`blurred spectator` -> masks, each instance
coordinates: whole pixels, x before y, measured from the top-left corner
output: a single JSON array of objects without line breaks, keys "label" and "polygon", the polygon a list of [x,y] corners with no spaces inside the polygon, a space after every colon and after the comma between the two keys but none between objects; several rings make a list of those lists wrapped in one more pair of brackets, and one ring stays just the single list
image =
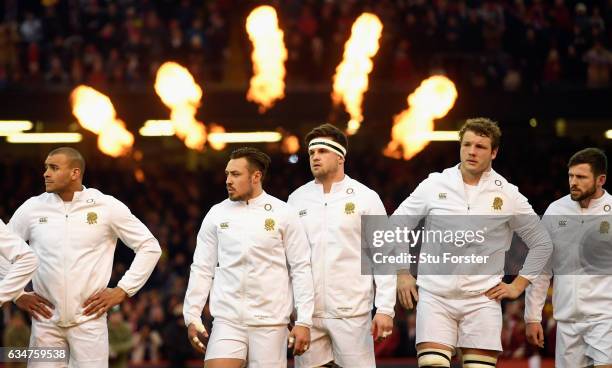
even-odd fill
[{"label": "blurred spectator", "polygon": [[394,55],[393,68],[393,72],[394,80],[401,82],[405,82],[413,77],[413,67],[411,59],[410,50],[410,45],[407,40],[403,40],[399,45]]},{"label": "blurred spectator", "polygon": [[[11,315],[10,319],[3,333],[3,341],[2,345],[8,347],[17,347],[24,348],[29,346],[30,330],[21,311],[15,310]],[[26,363],[7,363],[6,368],[17,368],[26,367]]]},{"label": "blurred spectator", "polygon": [[22,40],[27,43],[36,43],[42,41],[43,37],[43,30],[41,21],[37,18],[31,12],[27,12],[24,20],[21,24],[20,29]]},{"label": "blurred spectator", "polygon": [[151,329],[149,325],[145,323],[138,330],[134,338],[134,347],[131,356],[131,360],[133,363],[154,362],[160,361],[160,348],[163,342],[159,332]]},{"label": "blurred spectator", "polygon": [[587,71],[587,82],[588,86],[594,88],[607,86],[610,81],[610,67],[612,64],[612,53],[602,45],[601,41],[597,40],[592,48],[584,55],[584,61],[588,64]]},{"label": "blurred spectator", "polygon": [[553,83],[559,81],[562,75],[560,59],[558,51],[555,49],[551,49],[548,54],[545,66],[543,72],[543,81],[549,83]]},{"label": "blurred spectator", "polygon": [[67,84],[69,80],[68,76],[64,70],[61,59],[57,56],[51,57],[50,64],[51,64],[50,69],[45,76],[45,80],[50,83],[54,85],[62,85]]},{"label": "blurred spectator", "polygon": [[163,348],[165,357],[169,360],[171,367],[180,367],[185,366],[185,362],[195,355],[188,339],[187,329],[185,325],[182,310],[182,303],[180,304],[176,304],[172,309],[171,317],[163,329],[163,339],[165,342]]},{"label": "blurred spectator", "polygon": [[523,317],[524,305],[522,299],[506,302],[503,318],[502,345],[504,349],[501,355],[503,357],[517,359],[527,358],[531,348],[528,344],[525,334],[525,325]]},{"label": "blurred spectator", "polygon": [[132,332],[130,327],[124,320],[121,310],[117,310],[111,309],[108,326],[109,332],[109,366],[112,368],[127,368],[131,351],[133,346]]},{"label": "blurred spectator", "polygon": [[[458,84],[467,83],[467,87],[516,89],[520,86],[536,92],[542,87],[559,86],[607,86],[608,82],[599,67],[595,77],[586,74],[586,63],[601,64],[602,55],[590,51],[598,47],[596,39],[604,49],[612,43],[612,1],[571,3],[564,0],[498,1],[389,1],[373,2],[312,0],[306,1],[278,0],[272,3],[277,9],[289,56],[287,62],[288,80],[303,83],[328,83],[340,60],[353,23],[363,11],[375,12],[384,23],[380,49],[370,78],[403,85],[411,74],[411,83],[417,83],[418,76],[428,75],[431,69],[445,68]],[[57,1],[43,7],[33,5],[29,2],[17,2],[6,10],[0,28],[0,69],[6,76],[0,83],[22,87],[48,86],[68,88],[84,80],[119,87],[126,85],[147,88],[161,62],[174,60],[189,68],[199,82],[222,83],[244,73],[234,73],[238,68],[250,71],[249,44],[238,40],[245,39],[244,16],[261,2],[255,1],[211,0],[206,2],[182,0],[175,4],[168,2],[147,2],[137,7],[133,1],[105,2]],[[513,68],[509,75],[498,61],[505,57]],[[61,69],[72,77],[65,83],[54,57],[59,57]],[[37,46],[39,55],[31,55]],[[472,70],[474,63],[481,70]]]}]

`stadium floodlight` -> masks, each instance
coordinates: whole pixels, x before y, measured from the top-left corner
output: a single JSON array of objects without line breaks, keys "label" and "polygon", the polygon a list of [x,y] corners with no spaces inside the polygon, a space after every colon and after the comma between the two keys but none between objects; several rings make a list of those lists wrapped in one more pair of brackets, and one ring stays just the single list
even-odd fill
[{"label": "stadium floodlight", "polygon": [[29,130],[33,128],[33,124],[31,121],[23,120],[0,120],[0,136],[6,136],[24,131]]},{"label": "stadium floodlight", "polygon": [[[211,145],[223,145],[229,143],[246,143],[269,142],[278,142],[282,140],[282,134],[278,132],[272,131],[242,132],[235,132],[231,133],[225,132],[216,132],[213,130],[208,135],[208,140]],[[170,120],[147,120],[143,126],[139,130],[139,135],[152,137],[159,136],[173,136],[175,133],[173,122]]]},{"label": "stadium floodlight", "polygon": [[612,129],[608,130],[605,133],[605,137],[608,139],[612,139]]},{"label": "stadium floodlight", "polygon": [[244,132],[222,133],[210,133],[208,138],[210,142],[219,143],[247,143],[270,142],[279,142],[282,138],[282,134],[278,132],[270,131],[261,131],[257,132]]},{"label": "stadium floodlight", "polygon": [[75,133],[57,132],[55,133],[18,133],[12,134],[7,136],[7,142],[12,143],[76,143],[82,141],[82,135],[79,133]]},{"label": "stadium floodlight", "polygon": [[175,135],[175,131],[173,123],[171,120],[147,120],[143,126],[139,130],[139,134],[142,136],[148,136],[152,137],[159,136],[171,136]]},{"label": "stadium floodlight", "polygon": [[417,139],[422,139],[430,141],[459,141],[459,131],[428,131],[430,132],[417,133],[415,135]]}]

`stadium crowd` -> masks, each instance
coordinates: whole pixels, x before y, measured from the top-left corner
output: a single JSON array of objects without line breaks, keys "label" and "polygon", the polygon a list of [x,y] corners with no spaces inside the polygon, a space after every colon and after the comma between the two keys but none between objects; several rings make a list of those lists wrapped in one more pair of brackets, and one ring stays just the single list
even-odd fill
[{"label": "stadium crowd", "polygon": [[[124,202],[158,239],[164,252],[155,271],[141,292],[122,304],[119,311],[110,313],[109,324],[111,347],[111,361],[118,366],[132,362],[170,361],[173,367],[182,366],[184,360],[196,358],[187,339],[182,313],[182,305],[198,230],[204,215],[212,205],[226,198],[224,168],[225,153],[218,153],[221,159],[215,164],[202,165],[194,170],[188,170],[184,165],[168,164],[156,159],[143,160],[140,164],[145,177],[134,176],[134,165],[106,157],[95,151],[84,151],[87,162],[84,184],[88,187],[98,188]],[[569,156],[578,149],[596,144],[587,140],[548,139],[538,145],[516,144],[510,149],[502,149],[493,167],[518,186],[529,199],[537,213],[542,214],[548,203],[568,193],[566,164]],[[437,171],[456,163],[457,147],[452,143],[439,143],[433,148],[427,149],[410,161],[402,161],[371,154],[371,150],[355,147],[349,153],[347,174],[367,184],[379,193],[389,213],[432,171]],[[7,223],[16,208],[25,200],[43,191],[42,150],[40,162],[30,159],[26,160],[8,152],[0,157],[0,189],[4,194],[0,200],[0,218]],[[550,299],[545,308],[544,324],[546,333],[545,349],[539,352],[528,345],[524,335],[523,300],[504,303],[504,327],[503,331],[504,357],[523,358],[537,353],[553,358],[555,329]],[[297,163],[290,163],[286,154],[272,153],[273,163],[264,187],[270,194],[286,199],[291,191],[312,178],[303,151]],[[375,347],[378,357],[414,357],[415,314],[403,309],[397,304],[394,335]],[[5,305],[0,323],[4,332],[2,346],[27,345],[29,332],[27,322],[14,306]],[[111,286],[115,284],[130,263],[133,253],[126,247],[118,244]],[[536,139],[520,129],[507,129],[504,142]],[[205,308],[206,321],[210,327],[211,317]],[[610,144],[604,148],[611,153]]]},{"label": "stadium crowd", "polygon": [[[609,86],[612,61],[611,43],[612,0],[577,1],[573,0],[367,0],[276,0],[268,2],[277,9],[288,53],[287,74],[289,88],[295,83],[331,85],[331,78],[340,60],[352,24],[360,13],[367,11],[377,14],[384,25],[380,48],[371,77],[375,86],[400,86],[422,80],[434,71],[444,73],[462,87],[536,91],[542,88],[577,87],[599,88]],[[158,67],[166,60],[180,61],[202,83],[244,82],[250,73],[250,44],[244,29],[245,16],[256,6],[267,2],[227,0],[134,1],[72,0],[4,1],[0,13],[0,89],[46,88],[65,89],[84,83],[100,87],[150,87]]]}]

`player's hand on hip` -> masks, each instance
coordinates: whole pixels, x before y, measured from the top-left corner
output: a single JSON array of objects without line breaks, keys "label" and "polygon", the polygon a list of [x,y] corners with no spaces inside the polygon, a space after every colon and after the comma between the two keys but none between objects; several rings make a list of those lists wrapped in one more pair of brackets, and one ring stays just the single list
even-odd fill
[{"label": "player's hand on hip", "polygon": [[408,309],[412,309],[418,300],[418,293],[416,284],[416,280],[409,272],[404,274],[397,274],[397,291],[400,303],[404,308]]},{"label": "player's hand on hip", "polygon": [[523,291],[518,289],[515,285],[501,282],[487,291],[486,290],[485,294],[489,299],[494,300],[500,301],[503,299],[516,299]]},{"label": "player's hand on hip", "polygon": [[204,355],[206,348],[204,344],[204,340],[209,336],[204,326],[200,323],[190,323],[188,327],[188,338],[193,348],[200,353]]},{"label": "player's hand on hip", "polygon": [[295,325],[292,329],[289,334],[288,343],[288,348],[293,348],[293,355],[297,356],[301,355],[308,350],[310,343],[310,328],[303,326],[299,325]]},{"label": "player's hand on hip", "polygon": [[544,335],[543,328],[540,322],[531,322],[526,324],[526,336],[529,343],[538,347],[543,348],[544,346]]},{"label": "player's hand on hip", "polygon": [[372,323],[371,333],[375,341],[381,341],[391,335],[393,330],[393,318],[387,315],[381,313],[377,313],[374,317]]},{"label": "player's hand on hip", "polygon": [[114,306],[124,301],[128,295],[124,290],[118,287],[113,288],[107,288],[100,291],[91,296],[83,303],[84,313],[86,316],[95,314],[97,318],[101,316]]},{"label": "player's hand on hip", "polygon": [[51,309],[55,309],[52,303],[43,297],[39,295],[34,292],[26,292],[17,299],[15,303],[19,308],[25,311],[37,320],[44,318],[48,319],[52,317],[52,313]]}]

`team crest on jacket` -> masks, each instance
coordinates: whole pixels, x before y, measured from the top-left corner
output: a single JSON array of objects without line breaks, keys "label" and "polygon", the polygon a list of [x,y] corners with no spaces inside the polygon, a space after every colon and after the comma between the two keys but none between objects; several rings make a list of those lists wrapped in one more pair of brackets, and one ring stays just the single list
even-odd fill
[{"label": "team crest on jacket", "polygon": [[228,222],[223,222],[219,224],[221,230],[222,229],[228,229],[229,227],[229,226]]},{"label": "team crest on jacket", "polygon": [[610,223],[607,221],[602,221],[600,225],[600,226],[599,230],[600,234],[608,234],[610,229]]},{"label": "team crest on jacket", "polygon": [[275,226],[275,221],[271,218],[269,218],[265,220],[264,227],[266,231],[273,231]]},{"label": "team crest on jacket", "polygon": [[304,210],[300,210],[299,213],[299,217],[303,217],[307,215],[307,211],[305,208]]},{"label": "team crest on jacket", "polygon": [[503,205],[503,201],[501,197],[495,197],[493,201],[493,202],[492,206],[494,210],[501,210]]},{"label": "team crest on jacket", "polygon": [[87,213],[87,223],[91,225],[92,224],[97,224],[97,218],[98,218],[96,213],[94,212],[91,212]]},{"label": "team crest on jacket", "polygon": [[48,218],[46,217],[40,217],[39,220],[39,224],[46,224],[48,222]]},{"label": "team crest on jacket", "polygon": [[444,193],[442,192],[438,194],[438,197],[440,200],[447,199],[447,193]]},{"label": "team crest on jacket", "polygon": [[349,202],[345,204],[345,214],[354,214],[355,208],[355,204],[351,202]]}]

